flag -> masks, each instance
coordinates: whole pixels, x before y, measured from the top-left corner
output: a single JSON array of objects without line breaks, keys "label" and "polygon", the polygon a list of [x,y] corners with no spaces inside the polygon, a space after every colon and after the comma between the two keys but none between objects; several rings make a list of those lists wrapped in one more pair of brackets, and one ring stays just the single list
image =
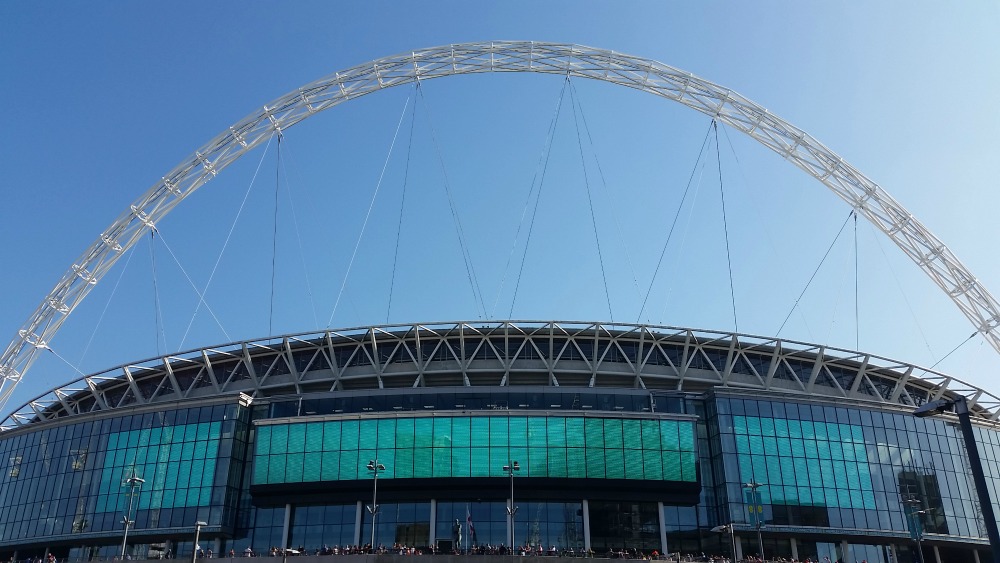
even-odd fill
[{"label": "flag", "polygon": [[469,505],[467,503],[467,517],[466,521],[467,533],[467,538],[471,539],[474,545],[476,543],[475,530],[472,519]]}]

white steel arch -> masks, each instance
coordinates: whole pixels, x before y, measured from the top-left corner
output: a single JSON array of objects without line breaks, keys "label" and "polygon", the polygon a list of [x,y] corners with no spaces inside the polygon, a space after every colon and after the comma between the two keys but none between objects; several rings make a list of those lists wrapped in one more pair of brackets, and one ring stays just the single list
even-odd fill
[{"label": "white steel arch", "polygon": [[10,342],[0,358],[0,407],[2,411],[14,388],[69,315],[122,254],[180,202],[236,160],[277,133],[314,114],[366,94],[420,80],[454,75],[493,72],[533,72],[593,79],[629,87],[670,99],[710,116],[754,138],[824,184],[891,238],[950,298],[994,348],[1000,353],[1000,304],[946,246],[883,189],[806,132],[769,113],[765,108],[726,88],[657,61],[580,45],[519,41],[498,41],[440,46],[382,58],[338,72],[286,94],[236,124],[201,147],[145,192],[94,241],[66,272]]}]

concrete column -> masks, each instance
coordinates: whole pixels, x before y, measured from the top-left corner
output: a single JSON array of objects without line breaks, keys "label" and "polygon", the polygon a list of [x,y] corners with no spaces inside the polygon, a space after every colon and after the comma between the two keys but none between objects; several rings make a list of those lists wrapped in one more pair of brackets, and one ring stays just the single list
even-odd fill
[{"label": "concrete column", "polygon": [[977,549],[973,550],[974,559],[974,563],[981,563],[979,553]]},{"label": "concrete column", "polygon": [[840,543],[841,554],[840,558],[849,563],[853,562],[853,557],[850,551],[849,544],[846,540],[842,540]]},{"label": "concrete column", "polygon": [[736,536],[735,541],[736,551],[736,555],[737,561],[744,559],[742,544],[742,536]]},{"label": "concrete column", "polygon": [[799,558],[797,546],[797,540],[793,536],[790,540],[792,559],[798,560]]},{"label": "concrete column", "polygon": [[892,561],[892,563],[897,563],[899,562],[898,555],[896,547],[896,544],[890,544],[889,549],[890,547],[890,554]]},{"label": "concrete column", "polygon": [[584,541],[584,548],[586,552],[589,552],[591,548],[591,533],[590,528],[589,505],[588,500],[584,499],[581,502],[582,506]]},{"label": "concrete column", "polygon": [[436,499],[431,499],[430,504],[430,514],[429,531],[428,546],[436,546],[436,512],[437,504]]},{"label": "concrete column", "polygon": [[660,553],[669,553],[664,517],[663,516],[663,511],[664,507],[662,502],[657,502],[658,512],[658,521],[661,544]]},{"label": "concrete column", "polygon": [[361,530],[363,523],[363,508],[362,501],[357,501],[356,506],[355,528],[354,535],[353,545],[361,545]]},{"label": "concrete column", "polygon": [[942,563],[942,560],[940,554],[939,547],[935,545],[936,546],[932,546],[936,563]]},{"label": "concrete column", "polygon": [[286,504],[285,507],[282,536],[282,541],[281,546],[285,548],[289,547],[288,542],[289,541],[290,525],[292,506],[291,504]]}]

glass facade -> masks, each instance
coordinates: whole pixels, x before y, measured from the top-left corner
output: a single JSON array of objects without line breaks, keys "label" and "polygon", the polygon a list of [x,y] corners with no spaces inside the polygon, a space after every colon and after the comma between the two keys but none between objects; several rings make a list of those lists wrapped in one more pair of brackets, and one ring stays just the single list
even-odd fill
[{"label": "glass facade", "polygon": [[[120,530],[130,500],[135,529],[189,528],[197,520],[221,522],[234,516],[239,496],[239,480],[231,478],[231,468],[238,474],[246,449],[235,445],[246,437],[247,409],[231,404],[152,412],[47,427],[33,432],[22,432],[0,441],[0,459],[7,462],[0,479],[0,545],[15,545],[35,537],[85,537]],[[145,481],[132,490],[124,480],[133,475]]]},{"label": "glass facade", "polygon": [[504,477],[503,467],[511,459],[520,461],[522,477],[617,479],[696,482],[695,425],[693,421],[612,417],[551,415],[513,416],[451,416],[374,418],[269,424],[257,427],[253,482],[257,485],[369,479],[366,460],[377,459],[387,467],[378,477],[388,479],[488,477]]},{"label": "glass facade", "polygon": [[[407,395],[391,390],[353,401],[367,411],[351,413],[317,412],[337,403],[328,398],[249,405],[237,397],[203,399],[184,408],[55,421],[0,434],[0,560],[52,551],[60,558],[112,557],[120,551],[123,516],[133,501],[129,551],[133,556],[191,556],[193,522],[204,521],[202,547],[224,552],[267,554],[272,548],[301,547],[310,553],[329,547],[361,546],[372,542],[372,476],[364,466],[375,457],[387,468],[379,476],[375,541],[418,548],[486,550],[509,544],[511,531],[506,509],[510,485],[515,486],[514,542],[564,552],[664,551],[729,555],[733,541],[742,556],[757,552],[756,517],[761,517],[763,550],[769,555],[909,563],[915,560],[914,529],[921,529],[927,560],[972,560],[972,549],[988,549],[962,437],[956,425],[937,418],[920,419],[865,403],[849,405],[787,397],[766,398],[724,389],[695,394],[606,390],[549,389],[536,393],[499,390],[413,393],[412,409],[398,408]],[[990,427],[975,428],[994,500],[1000,485],[1000,433]],[[124,481],[133,474],[145,480],[130,499]],[[512,484],[503,469],[513,458],[521,467]],[[735,535],[711,533],[711,528],[735,522]],[[753,480],[765,484],[755,499],[743,485]],[[500,401],[525,401],[520,409],[498,408]]]}]

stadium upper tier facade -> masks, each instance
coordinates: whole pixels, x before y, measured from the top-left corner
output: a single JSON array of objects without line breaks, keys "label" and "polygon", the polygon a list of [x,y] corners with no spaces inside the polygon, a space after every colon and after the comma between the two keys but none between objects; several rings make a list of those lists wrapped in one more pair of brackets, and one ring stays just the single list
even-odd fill
[{"label": "stadium upper tier facade", "polygon": [[989,545],[961,431],[950,414],[916,419],[913,409],[935,399],[966,397],[995,509],[1000,490],[1000,399],[941,373],[867,354],[777,339],[660,326],[566,322],[479,322],[366,327],[242,342],[147,360],[75,380],[27,403],[0,424],[0,559],[54,556],[85,559],[126,554],[129,558],[190,557],[200,522],[200,548],[218,555],[303,547],[309,554],[327,548],[385,544],[446,551],[483,551],[514,545],[576,553],[625,550],[748,555],[762,550],[769,557],[915,562],[918,538],[927,561],[986,561]]}]

